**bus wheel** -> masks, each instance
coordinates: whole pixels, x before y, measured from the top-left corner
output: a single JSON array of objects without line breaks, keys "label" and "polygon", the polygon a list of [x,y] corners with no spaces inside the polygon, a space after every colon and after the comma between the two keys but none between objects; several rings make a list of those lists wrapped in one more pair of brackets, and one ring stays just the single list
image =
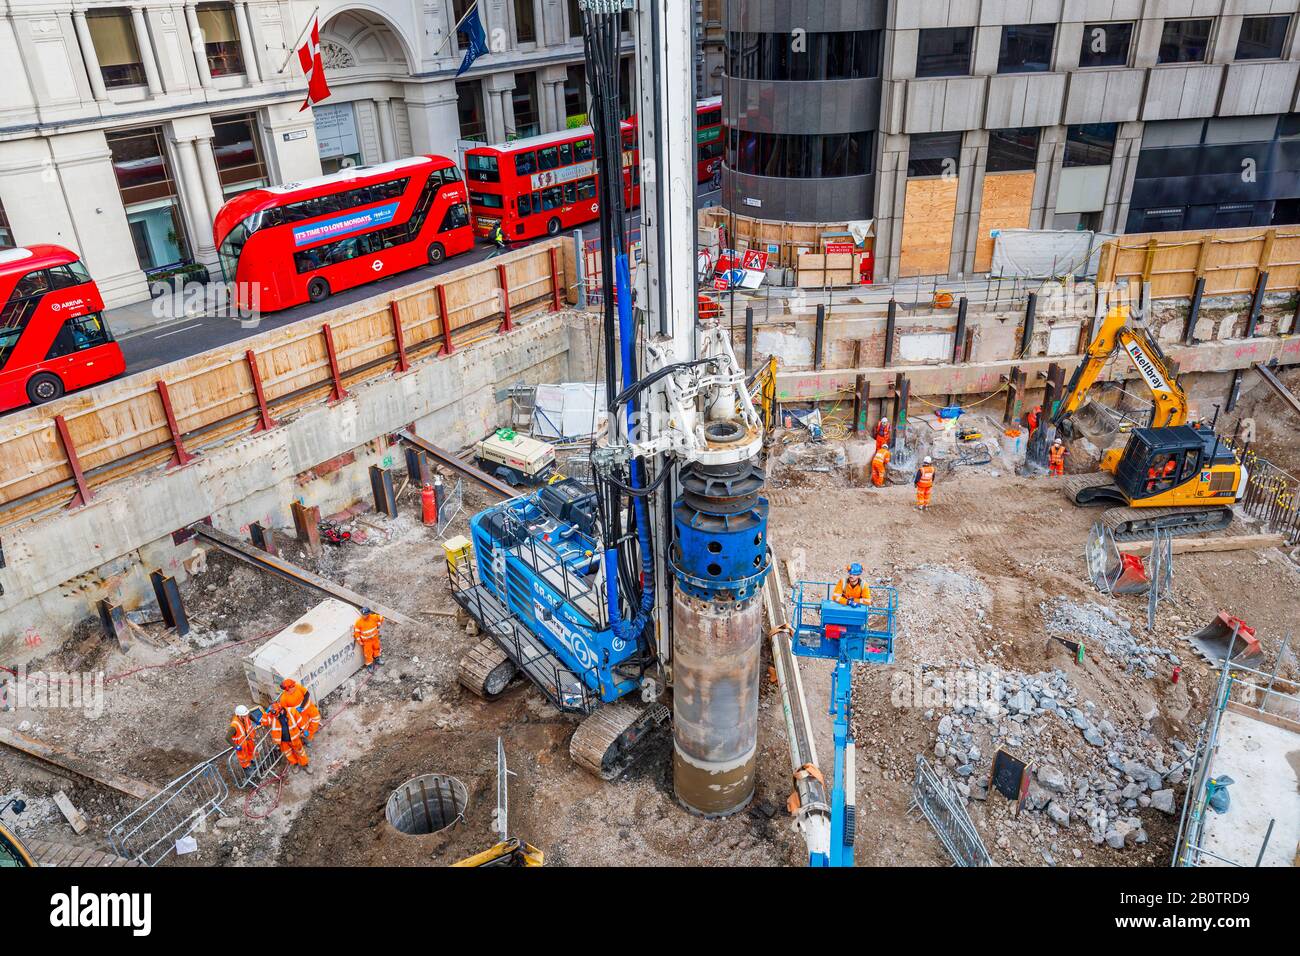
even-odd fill
[{"label": "bus wheel", "polygon": [[561,230],[561,224],[559,218],[552,218],[547,225],[547,232],[548,236],[557,236]]},{"label": "bus wheel", "polygon": [[331,292],[330,287],[327,281],[320,277],[316,277],[310,281],[307,290],[309,300],[314,303],[320,302],[329,296]]},{"label": "bus wheel", "polygon": [[429,263],[433,265],[441,263],[445,258],[445,249],[441,243],[435,242],[429,246],[427,255]]},{"label": "bus wheel", "polygon": [[26,389],[28,397],[33,404],[41,404],[57,399],[66,392],[62,382],[57,376],[47,373],[42,373],[33,377],[29,382]]}]

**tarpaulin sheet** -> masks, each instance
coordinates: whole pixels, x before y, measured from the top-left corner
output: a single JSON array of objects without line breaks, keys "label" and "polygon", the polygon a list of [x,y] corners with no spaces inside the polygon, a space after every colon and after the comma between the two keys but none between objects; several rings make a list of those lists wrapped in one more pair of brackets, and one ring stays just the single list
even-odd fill
[{"label": "tarpaulin sheet", "polygon": [[996,232],[991,271],[991,276],[1003,278],[1042,278],[1072,276],[1092,278],[1096,276],[1101,246],[1115,235],[1085,231],[1006,229]]}]

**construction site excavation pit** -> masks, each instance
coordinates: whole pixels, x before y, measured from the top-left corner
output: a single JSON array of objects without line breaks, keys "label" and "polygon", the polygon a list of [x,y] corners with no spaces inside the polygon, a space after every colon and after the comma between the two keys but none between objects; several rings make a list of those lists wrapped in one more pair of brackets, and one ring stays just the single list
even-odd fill
[{"label": "construction site excavation pit", "polygon": [[393,791],[388,799],[385,810],[386,819],[398,832],[408,835],[419,836],[439,833],[450,828],[463,819],[468,803],[468,790],[458,778],[439,774],[426,774],[409,780]]}]

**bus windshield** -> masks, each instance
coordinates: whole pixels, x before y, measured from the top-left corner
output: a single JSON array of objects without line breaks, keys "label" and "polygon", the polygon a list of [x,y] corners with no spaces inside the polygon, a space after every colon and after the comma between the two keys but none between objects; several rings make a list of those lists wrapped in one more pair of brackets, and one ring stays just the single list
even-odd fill
[{"label": "bus windshield", "polygon": [[479,181],[496,182],[500,181],[498,161],[495,156],[470,153],[467,157],[467,168],[470,179]]},{"label": "bus windshield", "polygon": [[5,367],[22,333],[22,327],[18,326],[0,327],[0,371]]}]

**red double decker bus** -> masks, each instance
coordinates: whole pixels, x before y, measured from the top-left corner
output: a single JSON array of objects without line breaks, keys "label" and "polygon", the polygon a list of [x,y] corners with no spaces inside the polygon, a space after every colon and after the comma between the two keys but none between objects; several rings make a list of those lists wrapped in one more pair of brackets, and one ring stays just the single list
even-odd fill
[{"label": "red double decker bus", "polygon": [[70,391],[94,385],[124,373],[125,359],[103,315],[104,304],[96,285],[76,254],[57,245],[35,245],[0,251],[0,373],[0,411],[51,401]]},{"label": "red double decker bus", "polygon": [[[724,148],[721,97],[714,97],[697,102],[696,136],[697,140],[697,183],[713,182],[719,186]],[[625,155],[624,162],[625,167],[638,168],[636,139],[637,119],[635,115],[624,123],[623,139]]]},{"label": "red double decker bus", "polygon": [[244,192],[225,203],[214,221],[214,235],[225,279],[234,283],[234,300],[242,309],[267,312],[325,299],[331,294],[427,263],[431,265],[472,249],[474,241],[465,187],[455,162],[442,156],[420,156],[369,167],[351,167],[321,178]]},{"label": "red double decker bus", "polygon": [[[488,237],[499,223],[509,242],[558,233],[599,218],[598,177],[593,130],[587,126],[492,146],[476,147],[466,150],[466,176],[476,235]],[[624,177],[625,199],[629,207],[634,206],[638,191],[627,164],[627,124],[623,124],[624,134]]]}]

